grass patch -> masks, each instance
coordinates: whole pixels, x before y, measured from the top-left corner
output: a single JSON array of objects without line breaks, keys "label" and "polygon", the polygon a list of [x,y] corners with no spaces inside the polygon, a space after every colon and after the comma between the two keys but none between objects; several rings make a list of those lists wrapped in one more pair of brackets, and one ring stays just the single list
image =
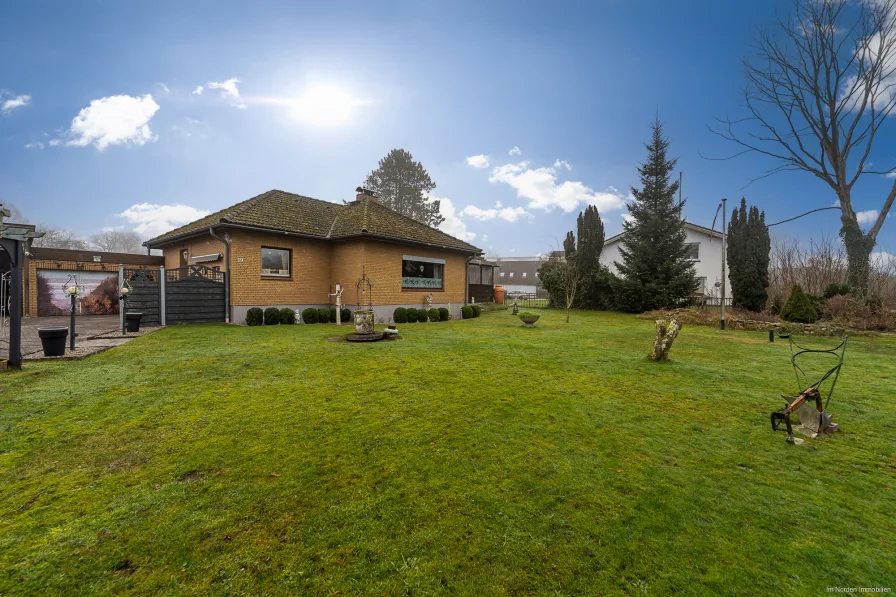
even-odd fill
[{"label": "grass patch", "polygon": [[80,362],[29,362],[24,372],[0,375],[0,594],[569,595],[642,594],[819,595],[829,586],[896,587],[896,405],[891,398],[896,371],[896,340],[890,337],[853,338],[831,409],[843,432],[796,447],[770,431],[768,415],[794,383],[786,343],[763,343],[762,334],[686,327],[676,341],[668,363],[648,363],[654,324],[618,314],[574,312],[569,325],[560,311],[542,311],[537,327],[529,329],[507,312],[486,313],[478,319],[399,327],[404,340],[371,344],[331,343],[334,326],[241,327],[213,325],[171,327]]}]

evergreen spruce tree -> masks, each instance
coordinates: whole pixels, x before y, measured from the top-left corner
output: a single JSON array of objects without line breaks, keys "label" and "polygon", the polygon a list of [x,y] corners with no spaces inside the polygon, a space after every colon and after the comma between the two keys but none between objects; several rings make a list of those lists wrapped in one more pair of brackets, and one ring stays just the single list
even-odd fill
[{"label": "evergreen spruce tree", "polygon": [[751,311],[761,311],[767,299],[767,289],[769,282],[770,237],[764,221],[764,213],[760,213],[757,207],[747,208],[746,201],[742,198],[740,207],[734,210],[728,229],[727,258],[732,295],[734,305]]},{"label": "evergreen spruce tree", "polygon": [[605,304],[608,297],[599,295],[609,293],[605,283],[602,287],[599,282],[603,269],[600,263],[600,256],[605,240],[604,226],[596,206],[590,205],[577,217],[577,246],[576,253],[582,275],[581,289],[577,306],[587,308],[596,308]]},{"label": "evergreen spruce tree", "polygon": [[429,200],[429,194],[436,186],[421,163],[414,160],[410,153],[402,149],[392,149],[379,163],[377,169],[369,173],[363,185],[376,192],[381,203],[397,212],[433,227],[437,227],[445,220],[440,213],[440,200]]},{"label": "evergreen spruce tree", "polygon": [[670,179],[677,160],[667,158],[670,141],[662,134],[662,124],[658,119],[651,125],[652,135],[651,143],[645,145],[648,152],[648,161],[639,167],[642,189],[632,188],[633,201],[628,206],[631,217],[623,222],[623,236],[620,249],[622,261],[615,264],[620,276],[615,285],[618,305],[624,311],[641,312],[653,309],[674,307],[695,291],[698,285],[692,264],[687,257],[686,236],[683,226],[682,212],[683,204],[676,201],[679,183]]}]

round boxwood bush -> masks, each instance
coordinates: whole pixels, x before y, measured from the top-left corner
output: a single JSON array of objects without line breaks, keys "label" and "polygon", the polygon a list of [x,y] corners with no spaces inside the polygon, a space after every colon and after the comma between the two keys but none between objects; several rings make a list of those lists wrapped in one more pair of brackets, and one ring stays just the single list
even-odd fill
[{"label": "round boxwood bush", "polygon": [[461,310],[462,318],[465,319],[469,319],[474,317],[473,313],[473,309],[469,306],[463,306]]},{"label": "round boxwood bush", "polygon": [[481,314],[481,306],[474,304],[470,306],[473,312],[473,317],[475,318],[480,316]]},{"label": "round boxwood bush", "polygon": [[291,309],[287,308],[282,308],[280,311],[280,323],[283,324],[291,325],[296,323],[296,316],[295,312]]},{"label": "round boxwood bush", "polygon": [[399,324],[403,324],[408,322],[408,309],[401,307],[399,307],[394,310],[393,315],[393,321]]},{"label": "round boxwood bush", "polygon": [[317,323],[318,319],[318,313],[317,309],[313,308],[307,308],[302,311],[302,321],[307,324],[312,324]]},{"label": "round boxwood bush", "polygon": [[415,308],[407,308],[407,317],[408,323],[416,323],[418,320],[418,310]]},{"label": "round boxwood bush", "polygon": [[264,310],[264,325],[278,325],[280,322],[280,310],[275,307],[269,307]]},{"label": "round boxwood bush", "polygon": [[450,318],[450,311],[446,308],[443,307],[438,309],[439,315],[439,320],[442,321],[448,321]]},{"label": "round boxwood bush", "polygon": [[824,292],[824,298],[827,299],[831,298],[835,296],[845,295],[850,293],[850,287],[848,283],[841,284],[835,283],[830,283],[826,288]]},{"label": "round boxwood bush", "polygon": [[252,326],[257,326],[262,325],[264,318],[264,314],[262,309],[257,307],[249,308],[246,314],[246,321],[247,325]]},{"label": "round boxwood bush", "polygon": [[803,290],[800,285],[794,285],[792,289],[791,294],[781,311],[780,316],[783,320],[791,322],[808,323],[814,323],[818,320],[818,315],[809,298]]},{"label": "round boxwood bush", "polygon": [[430,323],[431,322],[436,322],[440,321],[440,317],[439,310],[436,308],[430,308],[428,314]]},{"label": "round boxwood bush", "polygon": [[352,320],[352,314],[351,310],[343,306],[340,311],[341,323],[350,323]]},{"label": "round boxwood bush", "polygon": [[320,308],[316,311],[318,311],[318,323],[322,323],[324,324],[329,323],[330,319],[330,308]]}]

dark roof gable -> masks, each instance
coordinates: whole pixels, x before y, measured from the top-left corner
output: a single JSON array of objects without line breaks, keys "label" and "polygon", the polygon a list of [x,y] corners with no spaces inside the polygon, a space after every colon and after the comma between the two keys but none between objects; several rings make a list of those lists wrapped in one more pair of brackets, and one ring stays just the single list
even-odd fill
[{"label": "dark roof gable", "polygon": [[360,237],[367,237],[432,246],[473,253],[481,253],[478,248],[443,232],[402,215],[367,197],[363,197],[356,201],[343,205],[276,190],[272,190],[146,241],[144,245],[150,247],[159,247],[182,237],[197,233],[212,226],[229,224],[332,240]]}]

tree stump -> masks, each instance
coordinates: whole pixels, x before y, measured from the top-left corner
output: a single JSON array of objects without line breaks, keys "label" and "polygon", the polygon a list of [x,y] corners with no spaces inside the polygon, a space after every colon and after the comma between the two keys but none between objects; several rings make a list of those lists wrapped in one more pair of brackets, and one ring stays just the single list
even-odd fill
[{"label": "tree stump", "polygon": [[649,358],[653,361],[668,361],[668,354],[672,344],[679,333],[681,327],[677,321],[673,319],[670,323],[665,320],[655,320],[656,330],[656,336],[653,351]]}]

